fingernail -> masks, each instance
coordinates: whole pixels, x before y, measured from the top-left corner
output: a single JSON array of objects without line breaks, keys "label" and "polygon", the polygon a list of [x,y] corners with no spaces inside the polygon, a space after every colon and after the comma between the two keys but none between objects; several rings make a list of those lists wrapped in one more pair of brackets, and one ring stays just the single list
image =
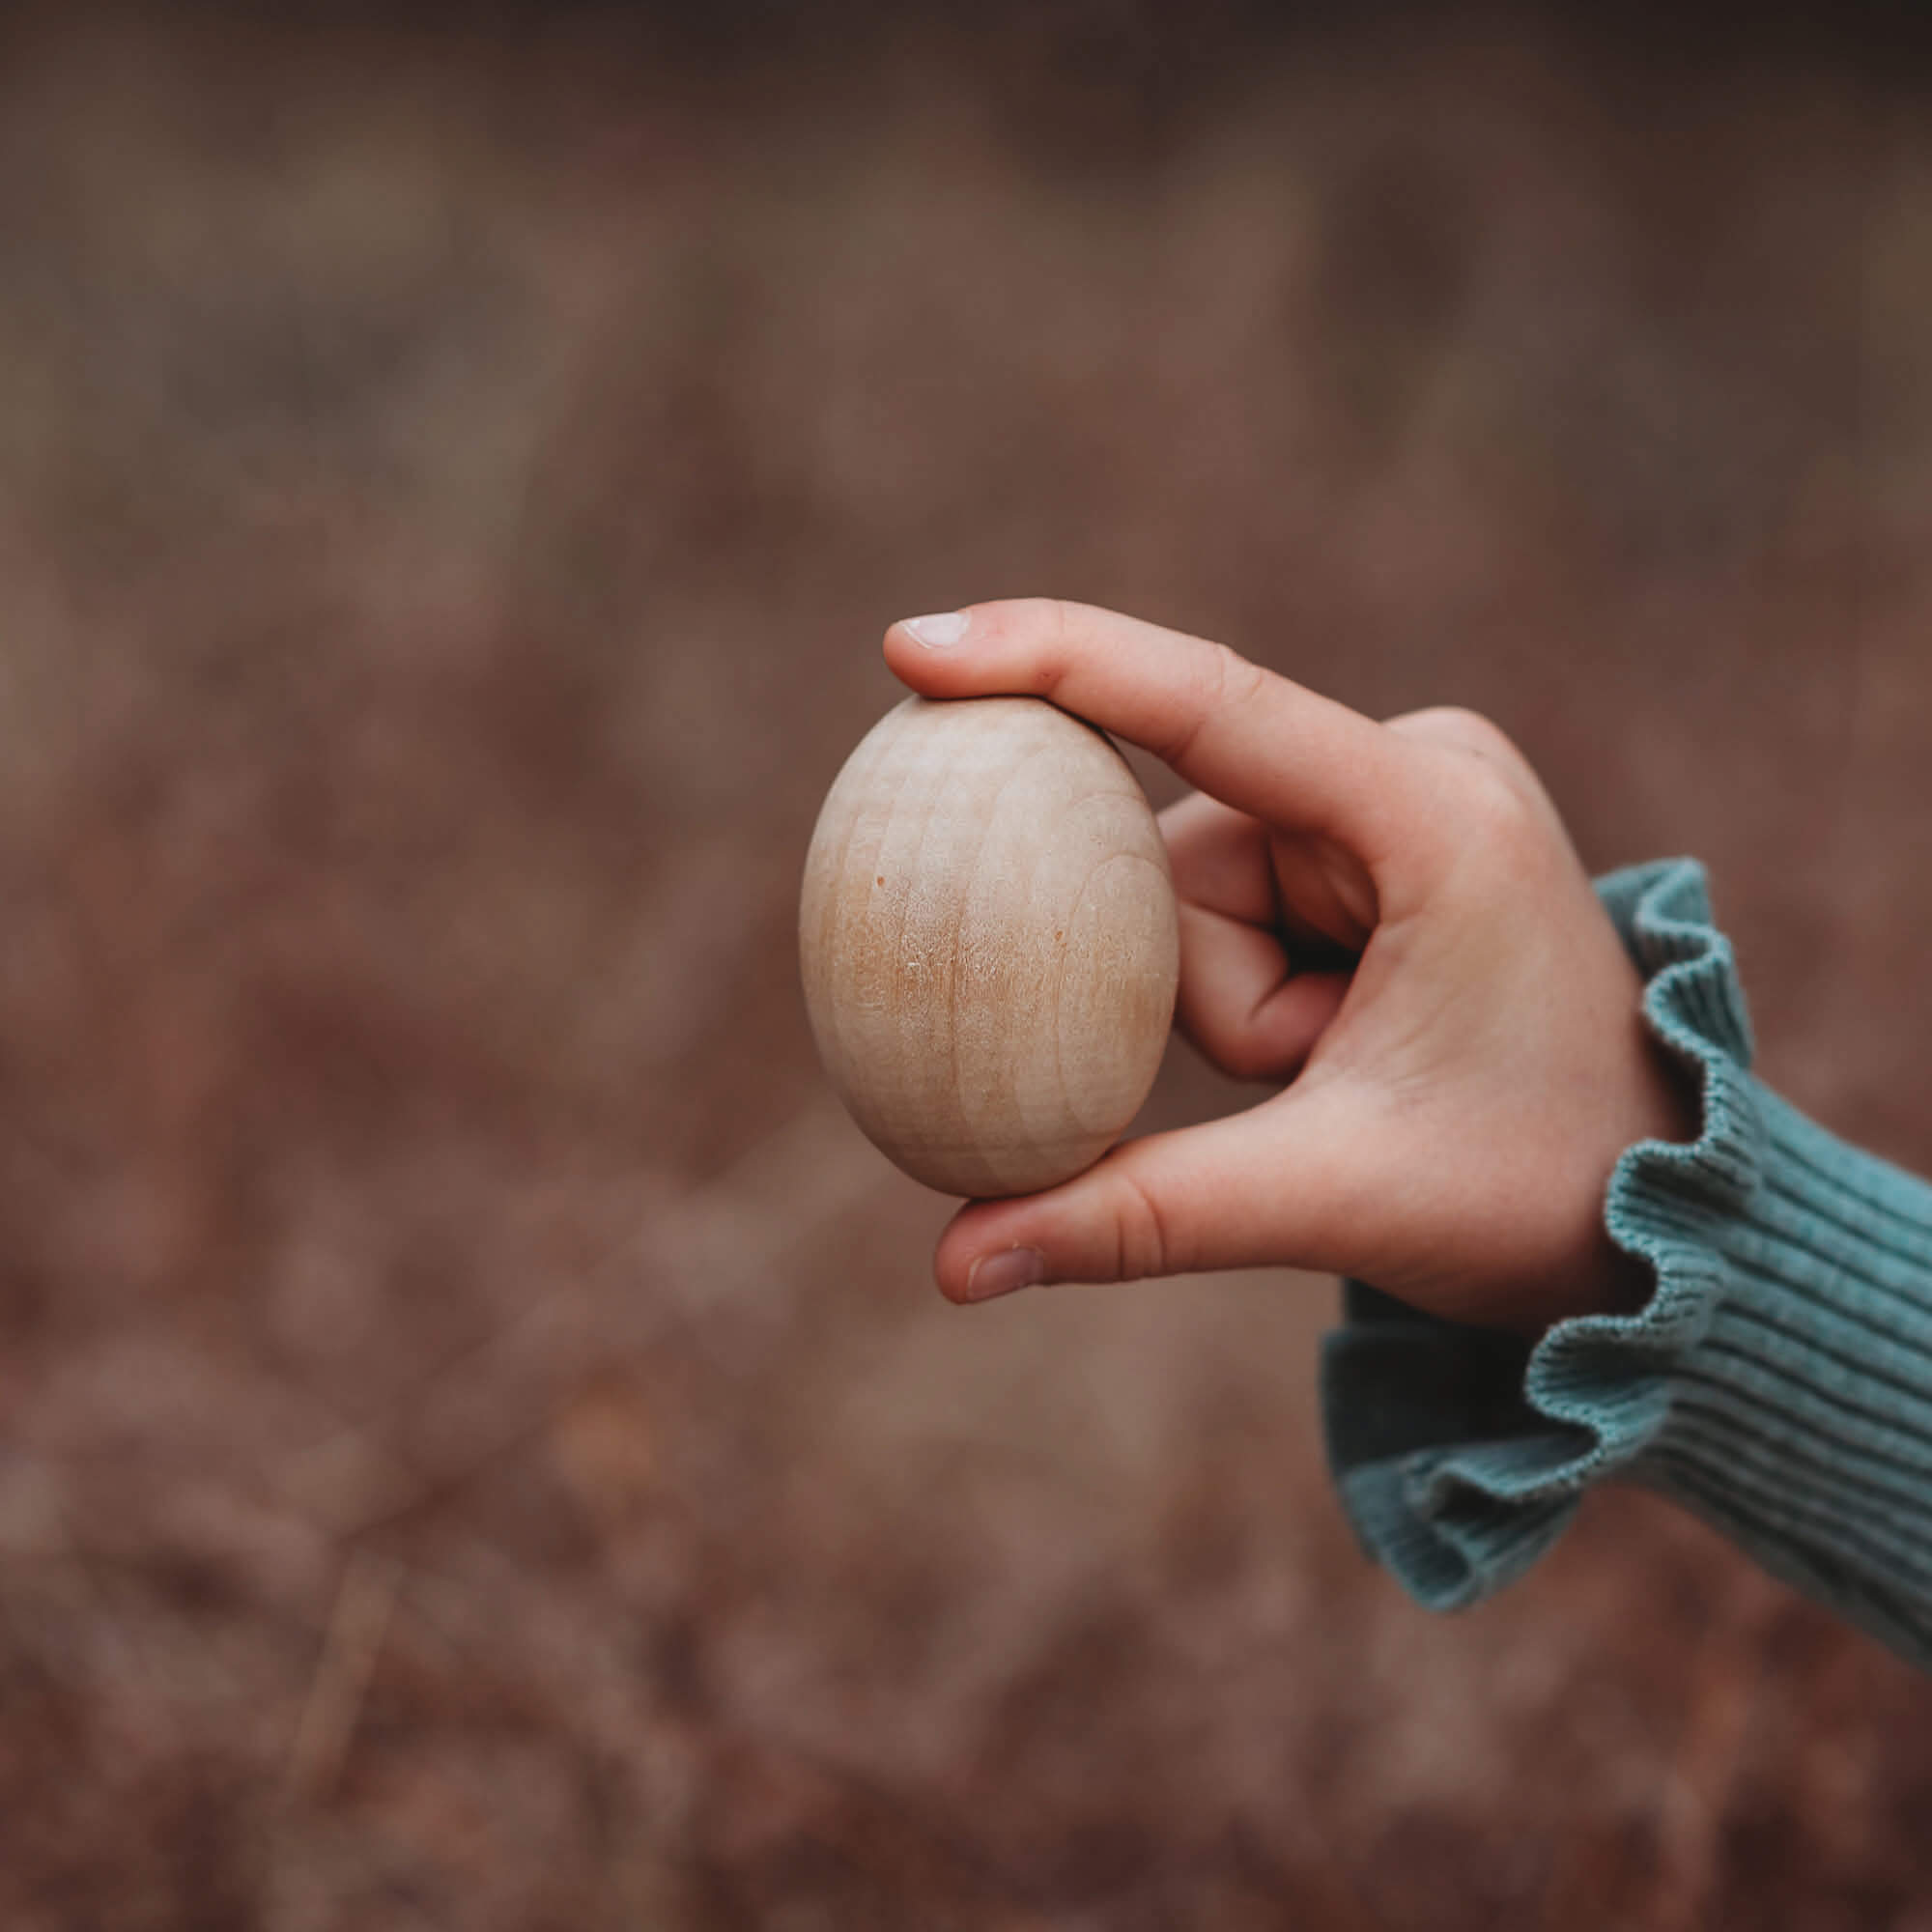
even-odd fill
[{"label": "fingernail", "polygon": [[975,1302],[990,1299],[1040,1283],[1044,1277],[1045,1267],[1044,1257],[1039,1251],[1029,1247],[1018,1247],[983,1256],[969,1270],[966,1300]]},{"label": "fingernail", "polygon": [[961,611],[924,615],[902,620],[899,625],[919,643],[929,648],[945,648],[957,644],[965,635],[969,621],[968,614]]}]

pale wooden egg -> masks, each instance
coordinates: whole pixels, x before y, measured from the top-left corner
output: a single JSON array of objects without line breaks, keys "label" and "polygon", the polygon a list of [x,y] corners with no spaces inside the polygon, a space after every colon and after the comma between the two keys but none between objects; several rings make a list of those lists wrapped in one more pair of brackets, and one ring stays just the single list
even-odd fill
[{"label": "pale wooden egg", "polygon": [[885,716],[856,749],[828,794],[807,857],[801,905],[801,958],[809,1014],[824,1065],[860,1127],[902,1170],[941,1191],[980,1197],[1033,1192],[1082,1172],[1117,1141],[1151,1087],[1171,1023],[1178,979],[1178,918],[1166,848],[1147,800],[1126,762],[1101,731],[1031,696],[935,701],[912,697]]}]

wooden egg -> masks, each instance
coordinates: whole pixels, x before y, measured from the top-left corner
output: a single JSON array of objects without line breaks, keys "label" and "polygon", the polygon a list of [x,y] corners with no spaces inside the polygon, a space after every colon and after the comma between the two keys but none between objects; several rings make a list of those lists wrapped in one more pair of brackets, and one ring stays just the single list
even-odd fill
[{"label": "wooden egg", "polygon": [[948,701],[909,698],[884,717],[855,750],[827,796],[807,858],[801,904],[801,965],[810,1018],[826,1069],[861,1128],[902,1170],[943,1192],[984,1197],[1037,1191],[1085,1170],[1118,1139],[1150,1091],[1171,1024],[1178,979],[1178,918],[1166,847],[1137,779],[1105,734],[1039,698],[1005,696]]}]

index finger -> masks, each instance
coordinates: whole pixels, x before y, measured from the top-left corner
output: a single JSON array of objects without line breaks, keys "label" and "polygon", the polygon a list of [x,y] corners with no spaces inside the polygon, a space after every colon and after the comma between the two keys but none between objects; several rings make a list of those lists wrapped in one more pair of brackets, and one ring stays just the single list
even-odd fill
[{"label": "index finger", "polygon": [[901,620],[886,632],[885,654],[895,673],[921,695],[942,699],[1012,693],[1038,696],[1155,754],[1197,788],[1269,824],[1327,834],[1374,867],[1416,820],[1416,766],[1409,748],[1377,722],[1238,656],[1226,646],[1096,608],[1045,598],[984,603],[941,617]]}]

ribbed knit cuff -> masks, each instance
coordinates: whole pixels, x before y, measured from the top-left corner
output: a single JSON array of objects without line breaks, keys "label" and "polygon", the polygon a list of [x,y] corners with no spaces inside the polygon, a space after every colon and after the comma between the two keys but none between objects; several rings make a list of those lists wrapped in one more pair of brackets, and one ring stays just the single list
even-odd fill
[{"label": "ribbed knit cuff", "polygon": [[1832,1605],[1919,1663],[1932,1665],[1932,1186],[1829,1135],[1752,1079],[1749,1021],[1728,942],[1714,926],[1701,867],[1672,859],[1608,875],[1597,890],[1646,981],[1643,1012],[1659,1039],[1701,1075],[1702,1127],[1694,1145],[1643,1142],[1622,1154],[1606,1191],[1605,1224],[1621,1247],[1652,1264],[1657,1286],[1639,1313],[1565,1320],[1534,1345],[1420,1315],[1359,1283],[1345,1284],[1346,1325],[1326,1338],[1321,1382],[1330,1460],[1345,1505],[1365,1546],[1428,1607],[1450,1610],[1479,1600],[1520,1574],[1561,1535],[1585,1490],[1613,1475],[1663,1492],[1717,1524],[1773,1572]]}]

